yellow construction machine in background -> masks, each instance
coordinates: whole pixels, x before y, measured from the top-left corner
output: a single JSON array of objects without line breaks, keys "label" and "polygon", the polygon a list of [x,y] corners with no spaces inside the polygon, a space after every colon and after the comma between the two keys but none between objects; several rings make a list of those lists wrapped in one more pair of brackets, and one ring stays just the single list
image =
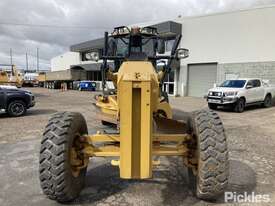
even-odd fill
[{"label": "yellow construction machine in background", "polygon": [[[41,143],[39,167],[41,187],[43,191],[49,198],[62,202],[70,201],[78,196],[84,184],[89,158],[104,157],[113,157],[111,164],[119,167],[121,179],[145,179],[153,177],[153,166],[160,163],[154,159],[160,156],[177,156],[188,169],[192,188],[199,199],[214,199],[225,190],[228,182],[228,155],[225,132],[219,116],[213,111],[203,110],[192,113],[186,113],[179,111],[173,112],[169,102],[168,96],[162,89],[163,80],[170,71],[173,62],[188,57],[189,53],[188,49],[178,49],[182,35],[177,36],[170,55],[165,55],[164,42],[154,27],[137,28],[119,27],[114,29],[112,34],[105,33],[105,45],[103,57],[96,53],[90,53],[91,60],[103,59],[103,63],[101,68],[103,79],[103,94],[97,96],[95,106],[100,113],[100,117],[103,124],[110,124],[115,127],[115,131],[108,132],[104,129],[92,134],[88,134],[86,121],[80,113],[68,112],[60,112],[53,115],[46,127]],[[113,81],[116,88],[115,92],[109,92],[106,88],[106,82],[107,78]],[[157,65],[159,61],[166,62],[160,70]],[[115,67],[111,68],[107,65],[110,60],[114,62]],[[90,123],[89,128],[94,127]]]},{"label": "yellow construction machine in background", "polygon": [[19,88],[22,87],[23,82],[23,78],[22,76],[17,70],[15,65],[5,64],[0,64],[0,67],[11,67],[10,71],[6,70],[2,68],[0,68],[0,85],[10,85],[15,86]]}]

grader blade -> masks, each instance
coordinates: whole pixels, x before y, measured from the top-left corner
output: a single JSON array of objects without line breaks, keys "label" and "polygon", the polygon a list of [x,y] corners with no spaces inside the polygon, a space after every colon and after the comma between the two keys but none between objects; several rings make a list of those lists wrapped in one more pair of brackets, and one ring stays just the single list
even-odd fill
[{"label": "grader blade", "polygon": [[169,119],[161,117],[155,117],[154,120],[155,125],[155,129],[154,127],[156,133],[173,134],[183,134],[187,132],[188,126],[186,123],[186,122],[174,120],[175,119]]},{"label": "grader blade", "polygon": [[192,116],[192,113],[183,111],[178,109],[173,109],[172,112],[172,119],[184,122],[187,124],[190,123],[190,120]]}]

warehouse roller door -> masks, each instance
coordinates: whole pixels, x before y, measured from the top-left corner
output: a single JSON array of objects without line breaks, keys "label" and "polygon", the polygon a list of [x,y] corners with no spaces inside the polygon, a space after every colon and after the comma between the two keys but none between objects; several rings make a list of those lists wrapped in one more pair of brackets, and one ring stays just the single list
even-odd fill
[{"label": "warehouse roller door", "polygon": [[209,64],[194,64],[188,65],[188,96],[197,97],[202,97],[207,94],[208,90],[213,87],[213,86],[216,82],[217,72],[217,65],[216,63],[213,63]]}]

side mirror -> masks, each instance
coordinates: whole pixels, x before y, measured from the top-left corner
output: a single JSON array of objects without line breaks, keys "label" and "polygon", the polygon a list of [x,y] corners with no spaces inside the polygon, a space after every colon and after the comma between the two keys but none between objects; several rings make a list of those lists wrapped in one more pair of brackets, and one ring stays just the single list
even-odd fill
[{"label": "side mirror", "polygon": [[179,59],[183,59],[189,57],[189,50],[188,49],[180,48],[181,49],[177,49],[176,54],[176,58]]},{"label": "side mirror", "polygon": [[247,84],[246,89],[250,89],[254,87],[252,85],[248,85]]},{"label": "side mirror", "polygon": [[97,52],[90,52],[92,53],[87,53],[85,56],[87,60],[96,61],[96,63],[99,59],[99,53]]},{"label": "side mirror", "polygon": [[164,54],[165,52],[165,40],[161,39],[158,41],[157,50],[157,52],[160,54]]}]

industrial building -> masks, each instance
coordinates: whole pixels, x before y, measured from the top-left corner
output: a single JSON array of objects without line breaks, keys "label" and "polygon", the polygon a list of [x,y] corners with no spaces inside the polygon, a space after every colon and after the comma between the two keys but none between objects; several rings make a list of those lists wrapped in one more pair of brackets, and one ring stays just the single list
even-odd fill
[{"label": "industrial building", "polygon": [[[270,83],[275,84],[275,26],[274,22],[275,18],[275,5],[273,6],[231,12],[191,17],[184,17],[171,21],[162,22],[157,24],[146,24],[156,27],[161,35],[166,39],[167,52],[171,51],[171,46],[176,35],[181,34],[183,35],[181,46],[190,50],[190,54],[189,58],[182,60],[179,65],[174,67],[172,72],[167,78],[165,82],[164,89],[171,95],[201,97],[207,93],[208,89],[222,82],[223,80],[241,77],[258,77],[264,79],[270,80]],[[87,78],[93,80],[101,80],[99,63],[89,61],[85,58],[85,54],[95,50],[102,51],[103,45],[103,38],[93,40],[70,46],[71,52],[55,57],[52,61],[52,69],[55,70],[71,68],[82,68],[88,71]]]}]

